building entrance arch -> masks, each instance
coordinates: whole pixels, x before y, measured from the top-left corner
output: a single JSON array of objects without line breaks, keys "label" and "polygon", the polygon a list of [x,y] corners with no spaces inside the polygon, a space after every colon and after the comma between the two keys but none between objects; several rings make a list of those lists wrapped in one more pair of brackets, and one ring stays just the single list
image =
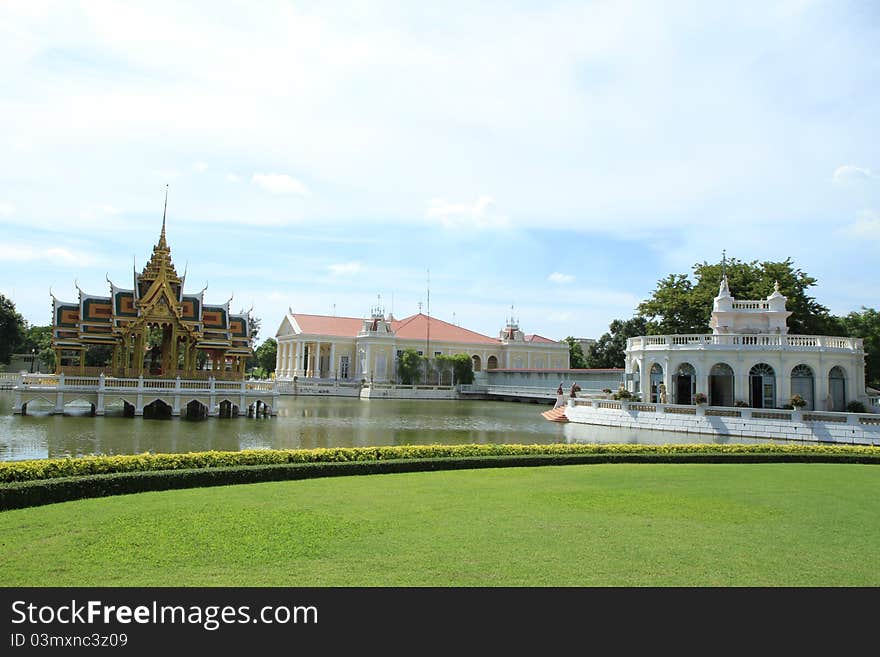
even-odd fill
[{"label": "building entrance arch", "polygon": [[828,410],[835,411],[845,411],[846,407],[846,375],[844,369],[836,365],[830,370],[828,380],[828,386],[830,402]]},{"label": "building entrance arch", "polygon": [[771,408],[775,407],[776,390],[775,379],[775,372],[771,366],[765,363],[759,363],[752,367],[749,373],[749,405],[754,408]]},{"label": "building entrance arch", "polygon": [[693,403],[693,396],[696,390],[696,372],[694,367],[689,363],[682,363],[677,368],[673,378],[674,403],[688,405]]},{"label": "building entrance arch", "polygon": [[798,395],[806,401],[805,410],[814,410],[814,377],[813,370],[807,365],[803,364],[799,364],[792,369],[791,376],[791,390],[792,396]]},{"label": "building entrance arch", "polygon": [[725,363],[718,363],[712,366],[708,379],[709,388],[708,399],[710,405],[719,406],[733,406],[734,396],[734,373],[731,367]]}]

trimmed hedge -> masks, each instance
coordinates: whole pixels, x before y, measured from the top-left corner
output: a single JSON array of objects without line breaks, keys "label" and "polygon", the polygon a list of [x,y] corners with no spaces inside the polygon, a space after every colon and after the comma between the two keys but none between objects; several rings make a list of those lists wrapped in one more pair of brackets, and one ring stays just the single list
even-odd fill
[{"label": "trimmed hedge", "polygon": [[880,451],[876,447],[843,445],[761,444],[682,444],[660,445],[618,444],[558,444],[514,444],[416,445],[373,447],[223,451],[102,456],[0,462],[0,483],[100,474],[300,463],[328,463],[414,459],[459,458],[503,456],[595,454],[856,454],[880,456]]},{"label": "trimmed hedge", "polygon": [[[783,462],[880,464],[880,450],[815,446],[807,449],[728,450],[729,445],[703,445],[703,451],[670,448],[693,446],[606,446],[601,450],[555,450],[551,453],[524,453],[517,455],[498,455],[385,459],[380,458],[353,460],[275,463],[261,465],[215,466],[192,469],[147,470],[21,481],[0,484],[0,510],[16,509],[85,498],[163,490],[336,476],[485,468],[608,463],[776,463]],[[650,447],[654,449],[630,449],[634,447]],[[747,447],[776,447],[756,445]]]}]

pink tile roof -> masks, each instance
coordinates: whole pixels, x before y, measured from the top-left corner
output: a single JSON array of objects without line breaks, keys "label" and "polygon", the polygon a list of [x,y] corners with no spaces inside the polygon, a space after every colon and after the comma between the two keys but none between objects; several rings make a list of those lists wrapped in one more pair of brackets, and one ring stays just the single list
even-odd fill
[{"label": "pink tile roof", "polygon": [[[339,317],[294,313],[293,318],[305,334],[355,338],[363,326],[363,319],[359,318]],[[435,341],[499,345],[499,340],[449,323],[432,317],[430,321],[430,340]],[[409,317],[392,321],[391,325],[397,336],[403,339],[427,339],[429,317],[421,313]]]},{"label": "pink tile roof", "polygon": [[548,338],[535,334],[530,334],[525,336],[525,340],[528,342],[537,343],[555,343],[559,342]]},{"label": "pink tile roof", "polygon": [[[432,317],[430,321],[430,340],[435,341],[488,344],[499,345],[499,340],[449,323]],[[392,321],[392,327],[398,337],[406,339],[425,339],[427,335],[429,318],[421,312],[403,319]]]},{"label": "pink tile roof", "polygon": [[359,318],[340,317],[294,313],[293,317],[301,329],[304,334],[327,335],[341,337],[349,337],[354,338],[361,329],[363,320]]}]

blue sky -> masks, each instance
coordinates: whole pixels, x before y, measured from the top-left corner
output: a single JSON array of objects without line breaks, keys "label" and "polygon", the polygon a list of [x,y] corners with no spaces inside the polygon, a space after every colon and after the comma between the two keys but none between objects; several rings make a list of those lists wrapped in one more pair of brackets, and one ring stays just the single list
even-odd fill
[{"label": "blue sky", "polygon": [[836,314],[876,305],[880,243],[880,7],[874,2],[589,2],[445,3],[349,2],[11,2],[0,4],[0,287],[32,324],[50,323],[49,287],[62,300],[76,299],[75,280],[86,292],[104,294],[106,274],[120,286],[130,286],[133,259],[142,268],[159,233],[165,184],[169,184],[168,237],[179,270],[188,263],[188,291],[208,286],[207,300],[253,309],[263,322],[262,338],[273,334],[288,307],[306,313],[364,316],[378,300],[399,318],[419,311],[430,270],[432,315],[494,336],[513,307],[523,329],[550,337],[599,337],[613,318],[627,318],[666,273],[689,272],[695,262],[719,260],[722,248],[739,260],[791,258],[820,282],[812,293]]}]

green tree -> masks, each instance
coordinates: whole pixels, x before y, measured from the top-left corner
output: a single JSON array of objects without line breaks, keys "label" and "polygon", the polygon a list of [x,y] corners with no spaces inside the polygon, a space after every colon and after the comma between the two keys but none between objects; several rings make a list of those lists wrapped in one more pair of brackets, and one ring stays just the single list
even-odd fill
[{"label": "green tree", "polygon": [[0,293],[0,363],[8,365],[12,353],[19,349],[26,333],[26,323],[23,317],[18,313],[12,300]]},{"label": "green tree", "polygon": [[584,369],[588,367],[585,355],[581,344],[572,336],[568,336],[563,340],[569,344],[570,360],[570,368],[575,369]]},{"label": "green tree", "polygon": [[854,311],[839,319],[846,335],[863,338],[866,355],[866,384],[874,388],[880,389],[880,311],[871,308],[863,307],[861,311]]},{"label": "green tree", "polygon": [[402,351],[397,361],[398,377],[401,382],[406,385],[411,385],[417,382],[420,374],[424,365],[424,360],[415,349],[409,348]]},{"label": "green tree", "polygon": [[645,335],[647,331],[647,320],[643,317],[637,316],[627,320],[614,319],[609,326],[609,331],[601,336],[595,344],[590,345],[586,359],[586,366],[590,368],[623,368],[625,364],[625,351],[628,338]]},{"label": "green tree", "polygon": [[456,384],[469,384],[474,381],[473,360],[468,354],[457,354],[452,357],[453,364],[454,380]]},{"label": "green tree", "polygon": [[[839,335],[843,330],[839,320],[831,315],[826,307],[807,294],[807,290],[816,284],[816,279],[795,267],[790,258],[780,262],[766,261],[745,262],[731,257],[726,267],[730,291],[735,298],[756,300],[765,298],[774,290],[774,283],[778,281],[781,293],[787,297],[787,309],[793,313],[788,321],[789,331],[794,334],[824,334]],[[648,319],[647,334],[687,334],[708,332],[714,298],[717,294],[722,276],[722,265],[703,262],[693,266],[694,282],[687,274],[672,274],[660,280],[651,297],[638,305],[638,314]]]},{"label": "green tree", "polygon": [[255,351],[255,359],[259,368],[262,370],[262,374],[266,376],[275,371],[277,352],[277,343],[275,339],[271,338],[267,338]]},{"label": "green tree", "polygon": [[55,362],[55,353],[52,347],[52,326],[28,326],[21,348],[21,352],[28,353],[36,352],[46,371],[53,371]]}]

